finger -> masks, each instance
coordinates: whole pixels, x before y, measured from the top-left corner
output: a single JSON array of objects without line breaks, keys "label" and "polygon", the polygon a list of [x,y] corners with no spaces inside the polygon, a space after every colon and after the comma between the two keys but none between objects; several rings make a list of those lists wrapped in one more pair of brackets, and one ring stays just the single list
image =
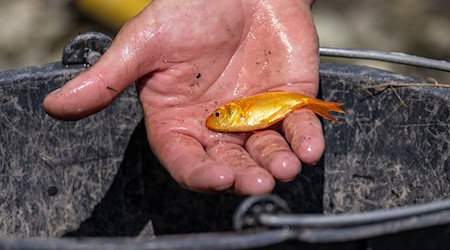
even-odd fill
[{"label": "finger", "polygon": [[[47,113],[56,118],[67,120],[74,120],[79,119],[99,111],[106,107],[112,100],[130,85],[134,81],[144,74],[152,71],[153,60],[158,57],[158,47],[154,44],[156,39],[149,39],[149,35],[144,36],[137,33],[139,21],[142,17],[139,16],[128,24],[121,30],[108,50],[100,59],[96,64],[70,81],[61,88],[49,94],[44,101],[44,107]],[[147,59],[145,64],[140,64],[143,53]],[[152,48],[151,52],[148,48]]]},{"label": "finger", "polygon": [[160,140],[153,138],[149,138],[149,141],[152,142],[152,148],[160,161],[166,168],[174,179],[181,185],[189,189],[199,191],[221,191],[230,188],[234,182],[234,175],[232,170],[224,164],[221,164],[215,161],[208,156],[200,143],[192,137],[175,133],[167,133],[159,136]]},{"label": "finger", "polygon": [[273,130],[266,130],[253,134],[247,141],[245,145],[246,150],[247,150],[252,158],[260,165],[267,169],[278,180],[283,182],[292,180],[301,170],[301,164],[297,156],[292,151],[285,139],[277,132]]},{"label": "finger", "polygon": [[221,143],[207,149],[207,153],[218,162],[222,162],[228,165],[234,173],[235,178],[234,187],[234,191],[239,194],[246,195],[257,195],[269,193],[274,189],[275,182],[271,174],[255,162],[245,150],[245,149],[238,145],[230,143]]},{"label": "finger", "polygon": [[303,109],[300,109],[291,114],[283,121],[282,126],[286,139],[290,144],[292,149],[297,155],[301,161],[307,164],[316,164],[320,159],[324,151],[325,145],[324,137],[321,123],[317,116],[311,111]]}]

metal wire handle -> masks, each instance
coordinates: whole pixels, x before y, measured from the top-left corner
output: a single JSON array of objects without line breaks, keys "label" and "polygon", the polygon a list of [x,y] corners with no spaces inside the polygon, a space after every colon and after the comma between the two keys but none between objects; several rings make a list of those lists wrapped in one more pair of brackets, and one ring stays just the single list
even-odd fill
[{"label": "metal wire handle", "polygon": [[433,69],[450,72],[450,62],[443,60],[438,60],[421,57],[402,53],[394,52],[389,52],[370,50],[363,50],[343,48],[327,47],[320,47],[319,52],[321,56],[337,57],[348,58],[354,58],[374,60],[382,61],[401,64],[409,65],[426,68]]},{"label": "metal wire handle", "polygon": [[450,211],[450,200],[445,200],[441,201],[437,201],[425,204],[418,205],[376,210],[368,212],[364,212],[352,214],[326,215],[308,214],[259,214],[259,221],[263,226],[279,227],[286,225],[298,227],[325,228],[323,227],[347,227],[370,224],[415,217],[427,214],[438,213],[442,211]]}]

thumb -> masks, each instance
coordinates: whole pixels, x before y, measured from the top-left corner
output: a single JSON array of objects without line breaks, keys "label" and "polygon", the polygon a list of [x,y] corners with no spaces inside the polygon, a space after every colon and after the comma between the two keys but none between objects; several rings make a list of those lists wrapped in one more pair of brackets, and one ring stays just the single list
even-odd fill
[{"label": "thumb", "polygon": [[[151,30],[151,27],[142,27],[143,23],[138,20],[143,16],[138,16],[122,28],[106,53],[100,59],[97,63],[67,83],[61,88],[54,91],[47,96],[44,100],[44,109],[52,117],[63,120],[77,120],[100,111],[110,104],[116,97],[138,78],[147,73],[153,71],[154,60],[158,57],[154,39],[149,39],[138,35],[143,33],[139,29]],[[145,60],[145,65],[139,65],[139,62]],[[141,58],[144,54],[145,58]]]}]

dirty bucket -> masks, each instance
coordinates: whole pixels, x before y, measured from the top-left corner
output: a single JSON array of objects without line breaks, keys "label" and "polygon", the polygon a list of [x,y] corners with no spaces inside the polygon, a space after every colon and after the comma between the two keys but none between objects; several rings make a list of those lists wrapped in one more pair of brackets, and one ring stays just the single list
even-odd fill
[{"label": "dirty bucket", "polygon": [[317,166],[304,168],[301,174],[291,183],[278,183],[272,196],[240,197],[229,193],[205,194],[188,191],[178,186],[153,155],[148,144],[141,111],[134,87],[130,87],[105,110],[80,121],[62,123],[47,116],[42,108],[42,101],[46,94],[62,85],[96,61],[109,46],[111,40],[102,34],[90,33],[78,36],[67,45],[61,62],[0,73],[0,172],[0,220],[0,248],[5,249],[297,249],[339,249],[421,249],[425,248],[446,249],[450,244],[450,175],[449,171],[450,141],[450,90],[432,81],[367,67],[342,64],[322,63],[320,67],[321,99],[344,100],[346,113],[340,124],[323,123],[328,148]]}]

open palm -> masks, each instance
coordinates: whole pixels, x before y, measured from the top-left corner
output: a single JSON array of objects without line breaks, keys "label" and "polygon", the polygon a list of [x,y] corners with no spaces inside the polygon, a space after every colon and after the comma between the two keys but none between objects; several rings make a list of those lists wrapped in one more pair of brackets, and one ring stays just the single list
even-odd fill
[{"label": "open palm", "polygon": [[304,0],[274,1],[185,1],[165,0],[154,2],[141,13],[122,28],[111,47],[98,63],[46,98],[44,105],[48,113],[59,119],[78,119],[99,111],[108,105],[119,94],[109,89],[123,90],[138,79],[137,83],[139,96],[144,112],[149,143],[158,158],[180,185],[198,191],[217,191],[231,189],[241,194],[258,194],[270,192],[274,188],[275,180],[286,181],[293,179],[301,169],[300,162],[313,163],[319,160],[324,148],[324,141],[320,122],[312,112],[305,110],[296,111],[285,120],[277,130],[267,130],[256,133],[219,133],[208,130],[205,126],[205,119],[215,109],[232,100],[264,91],[283,90],[316,95],[318,76],[318,42],[310,12],[310,1]]}]

